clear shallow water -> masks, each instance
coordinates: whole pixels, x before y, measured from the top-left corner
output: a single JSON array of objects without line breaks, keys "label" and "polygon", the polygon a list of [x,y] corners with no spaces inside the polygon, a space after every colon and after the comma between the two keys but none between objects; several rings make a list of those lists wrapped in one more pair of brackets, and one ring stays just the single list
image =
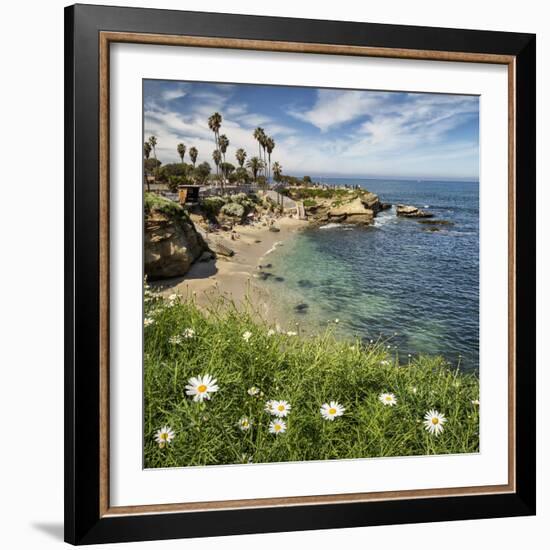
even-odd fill
[{"label": "clear shallow water", "polygon": [[[332,178],[333,183],[357,183],[378,194],[382,202],[412,204],[428,210],[437,218],[451,221],[455,225],[442,227],[436,232],[427,231],[428,227],[413,219],[396,218],[394,209],[380,213],[375,220],[375,226],[366,228],[333,224],[320,228],[309,228],[277,248],[262,261],[273,265],[269,270],[274,276],[263,282],[276,296],[276,311],[289,323],[299,322],[306,333],[326,327],[327,323],[338,319],[337,331],[342,336],[358,336],[363,339],[391,338],[390,344],[396,347],[400,355],[439,354],[455,365],[459,362],[467,370],[478,368],[479,328],[479,208],[478,183],[369,180],[340,180]],[[300,313],[294,309],[299,303],[308,305]]]}]

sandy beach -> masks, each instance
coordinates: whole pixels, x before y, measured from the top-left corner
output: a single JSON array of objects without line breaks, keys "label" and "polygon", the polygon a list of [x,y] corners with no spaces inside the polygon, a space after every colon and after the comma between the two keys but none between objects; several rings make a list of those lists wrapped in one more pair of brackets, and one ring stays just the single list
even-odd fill
[{"label": "sandy beach", "polygon": [[199,306],[206,307],[223,296],[240,307],[246,298],[263,317],[268,314],[270,307],[270,297],[263,287],[257,284],[257,277],[262,265],[269,263],[269,255],[279,244],[283,243],[297,231],[307,226],[309,222],[288,217],[281,217],[273,224],[280,231],[271,231],[268,226],[259,223],[234,227],[235,240],[228,231],[208,235],[209,239],[224,245],[234,251],[234,255],[230,257],[219,255],[214,259],[206,262],[196,261],[185,276],[152,283],[162,294],[178,293],[185,298],[193,296]]}]

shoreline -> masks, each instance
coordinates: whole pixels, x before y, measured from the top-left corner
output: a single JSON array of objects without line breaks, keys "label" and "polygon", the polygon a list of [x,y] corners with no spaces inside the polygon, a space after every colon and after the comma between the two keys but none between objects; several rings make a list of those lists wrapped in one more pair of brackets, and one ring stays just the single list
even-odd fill
[{"label": "shoreline", "polygon": [[231,233],[208,234],[210,240],[223,245],[234,251],[234,255],[230,257],[219,255],[214,259],[205,262],[195,261],[185,276],[149,283],[164,295],[176,293],[187,299],[193,297],[199,307],[206,308],[222,296],[241,308],[248,300],[262,316],[267,317],[271,309],[270,305],[271,293],[263,286],[257,284],[258,279],[254,275],[258,273],[263,261],[279,244],[287,241],[299,231],[311,225],[307,220],[302,220],[292,217],[285,216],[277,219],[274,225],[280,231],[271,231],[268,225],[255,224],[234,226],[235,239],[231,239]]}]

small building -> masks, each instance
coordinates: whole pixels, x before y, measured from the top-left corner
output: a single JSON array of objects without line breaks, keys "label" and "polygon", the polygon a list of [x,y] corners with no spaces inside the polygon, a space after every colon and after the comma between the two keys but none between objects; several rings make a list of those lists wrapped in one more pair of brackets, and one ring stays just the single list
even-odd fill
[{"label": "small building", "polygon": [[191,203],[195,203],[199,201],[199,195],[200,185],[178,185],[178,199],[180,204]]}]

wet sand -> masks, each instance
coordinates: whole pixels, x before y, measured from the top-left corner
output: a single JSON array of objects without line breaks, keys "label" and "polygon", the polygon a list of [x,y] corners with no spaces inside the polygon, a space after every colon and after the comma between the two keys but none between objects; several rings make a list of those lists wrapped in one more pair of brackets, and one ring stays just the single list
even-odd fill
[{"label": "wet sand", "polygon": [[242,307],[247,300],[264,318],[268,315],[270,308],[270,297],[266,290],[257,284],[262,265],[269,264],[269,253],[298,231],[308,225],[307,221],[285,217],[277,220],[274,225],[281,230],[277,232],[270,231],[268,227],[260,224],[244,226],[235,226],[236,239],[232,241],[230,233],[224,232],[207,235],[210,240],[219,242],[233,250],[235,254],[230,257],[218,255],[216,259],[205,262],[196,261],[184,277],[166,280],[153,284],[164,294],[178,293],[185,298],[194,297],[199,306],[206,307],[223,297],[234,302],[238,307]]}]

